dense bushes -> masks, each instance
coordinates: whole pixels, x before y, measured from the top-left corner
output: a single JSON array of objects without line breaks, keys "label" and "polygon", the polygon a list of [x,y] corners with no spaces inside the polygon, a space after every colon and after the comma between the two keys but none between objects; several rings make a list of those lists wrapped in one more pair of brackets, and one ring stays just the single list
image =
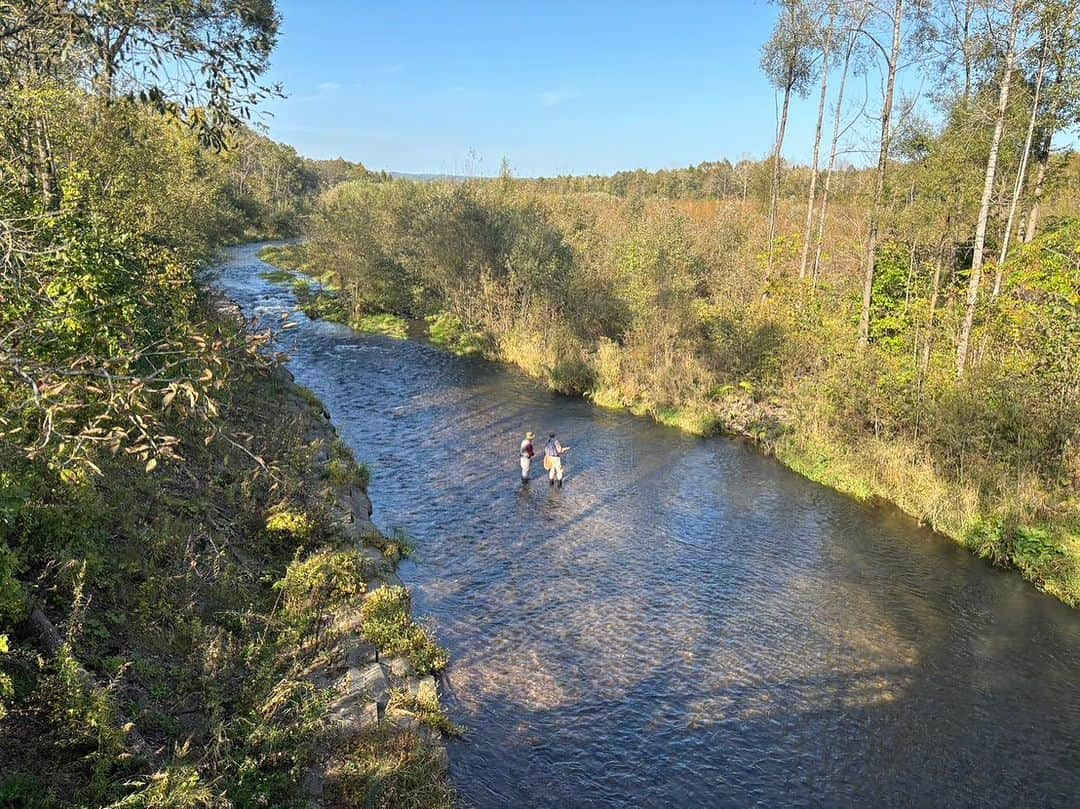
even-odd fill
[{"label": "dense bushes", "polygon": [[[0,722],[0,805],[221,805],[224,793],[240,805],[281,805],[296,799],[301,773],[309,766],[326,699],[300,672],[311,663],[295,639],[309,612],[357,590],[352,561],[335,559],[284,574],[297,543],[330,535],[327,522],[297,489],[307,468],[288,468],[292,455],[306,452],[293,403],[271,404],[283,389],[239,324],[221,316],[197,286],[197,269],[217,245],[252,235],[276,235],[307,204],[294,181],[299,158],[263,139],[242,132],[228,152],[207,151],[175,119],[124,99],[101,99],[60,80],[5,86],[0,118]],[[49,166],[22,148],[27,126],[48,134]],[[265,518],[276,502],[295,504],[295,520],[276,510],[268,527]],[[282,578],[288,609],[277,609],[273,583]],[[56,183],[45,194],[28,182],[38,175]],[[42,635],[41,616],[54,622],[58,636]],[[280,424],[263,423],[262,406],[275,411]]]},{"label": "dense bushes", "polygon": [[[542,195],[506,179],[455,185],[349,182],[323,196],[312,220],[311,237],[296,260],[330,276],[355,314],[386,311],[429,318],[433,341],[460,352],[462,345],[514,363],[558,391],[588,394],[601,405],[624,406],[701,434],[726,429],[762,436],[789,464],[852,492],[885,496],[960,539],[973,535],[975,520],[999,518],[1046,533],[1065,560],[1038,562],[1050,573],[1016,561],[1029,577],[1072,602],[1080,597],[1066,569],[1077,564],[1075,482],[1079,398],[1076,382],[1079,223],[1067,221],[1015,253],[1004,270],[1004,293],[981,303],[974,366],[961,380],[955,376],[955,336],[966,285],[963,248],[927,247],[895,237],[879,250],[870,348],[858,349],[859,252],[857,235],[843,228],[844,208],[828,232],[826,263],[816,284],[791,277],[800,248],[797,240],[780,240],[771,274],[766,272],[761,223],[751,206],[733,202],[687,207],[679,202],[589,194]],[[996,560],[1012,558],[1006,542]],[[897,229],[909,211],[897,213]]]}]

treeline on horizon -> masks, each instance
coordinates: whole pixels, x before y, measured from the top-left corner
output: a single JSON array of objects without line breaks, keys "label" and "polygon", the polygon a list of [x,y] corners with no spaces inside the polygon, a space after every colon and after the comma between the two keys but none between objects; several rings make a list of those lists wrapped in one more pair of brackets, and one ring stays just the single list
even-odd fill
[{"label": "treeline on horizon", "polygon": [[[778,88],[784,113],[769,161],[713,164],[682,171],[544,180],[491,179],[455,183],[347,182],[323,194],[307,226],[308,242],[286,261],[335,279],[353,323],[379,311],[429,319],[439,341],[516,363],[554,388],[646,413],[697,432],[750,431],[797,470],[855,494],[887,498],[1001,566],[1018,568],[1037,585],[1074,604],[1080,603],[1078,347],[1080,343],[1080,191],[1077,157],[1053,149],[1054,136],[1076,124],[1080,107],[1080,54],[1076,5],[1058,0],[939,0],[934,3],[783,0],[772,37],[762,47],[762,67]],[[838,165],[851,110],[840,95],[872,64],[883,80],[869,123],[880,127],[877,164],[860,171]],[[818,93],[818,137],[810,167],[786,167],[781,158],[789,99]],[[894,78],[901,63],[922,71],[936,109],[932,122],[903,111]]]},{"label": "treeline on horizon", "polygon": [[[658,197],[668,199],[706,202],[726,200],[769,204],[772,157],[758,159],[743,158],[734,163],[729,160],[707,161],[689,167],[654,170],[640,169],[616,172],[610,175],[586,174],[513,179],[521,185],[542,194],[602,193],[620,197]],[[1066,209],[1066,200],[1080,202],[1080,154],[1067,150],[1049,154],[1047,172],[1052,178],[1060,209]],[[780,198],[789,201],[808,198],[811,173],[810,165],[788,162],[782,159]],[[831,192],[841,199],[848,198],[866,184],[874,168],[844,164],[833,171]],[[902,163],[908,159],[904,154],[894,152],[892,159]],[[819,171],[817,182],[823,178]]]}]

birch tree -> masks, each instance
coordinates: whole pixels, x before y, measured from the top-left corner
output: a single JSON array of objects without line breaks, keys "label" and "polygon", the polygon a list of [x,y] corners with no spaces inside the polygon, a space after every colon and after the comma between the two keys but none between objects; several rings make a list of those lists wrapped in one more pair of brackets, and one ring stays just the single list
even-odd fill
[{"label": "birch tree", "polygon": [[1049,37],[1044,35],[1034,84],[1033,95],[1028,127],[1019,165],[1017,170],[1010,202],[1009,210],[999,252],[992,295],[995,299],[1000,294],[1003,276],[1003,266],[1007,257],[1019,202],[1026,176],[1030,152],[1039,110],[1040,95],[1046,70],[1049,53]]},{"label": "birch tree", "polygon": [[839,143],[847,128],[842,126],[842,112],[847,82],[860,39],[862,26],[865,19],[865,7],[850,3],[847,7],[848,13],[843,23],[844,55],[840,72],[840,82],[834,110],[829,161],[824,178],[815,245],[815,251],[811,276],[813,285],[816,285],[819,274],[832,181],[839,152]]},{"label": "birch tree", "polygon": [[780,189],[781,157],[792,93],[803,97],[807,95],[812,78],[817,32],[804,0],[780,0],[781,11],[772,35],[762,48],[761,67],[771,82],[783,94],[772,158],[772,172],[768,234],[768,265],[771,272],[776,231],[777,208]]},{"label": "birch tree", "polygon": [[901,50],[901,36],[904,13],[904,0],[896,0],[890,9],[877,9],[877,13],[889,22],[891,30],[891,45],[887,49],[868,27],[862,31],[883,57],[886,81],[881,117],[880,147],[875,177],[874,192],[864,256],[864,274],[859,330],[859,344],[865,347],[869,342],[869,331],[878,235],[888,162],[894,94]]},{"label": "birch tree", "polygon": [[1025,4],[1024,0],[1012,0],[1006,38],[1005,58],[1000,80],[998,101],[979,210],[975,230],[972,262],[963,320],[957,346],[957,374],[962,377],[967,364],[971,335],[981,280],[988,220],[997,172],[997,166],[1008,106],[1009,93],[1017,58],[1017,41],[1021,19]]},{"label": "birch tree", "polygon": [[1056,76],[1043,94],[1044,109],[1040,112],[1036,174],[1024,228],[1023,242],[1030,242],[1037,233],[1042,201],[1049,172],[1049,166],[1055,134],[1080,120],[1080,27],[1080,15],[1075,4],[1064,0],[1054,0],[1047,4],[1046,15],[1054,20],[1055,40],[1050,56]]},{"label": "birch tree", "polygon": [[826,10],[820,36],[821,48],[820,91],[813,150],[811,163],[806,215],[804,225],[799,275],[800,279],[806,279],[813,224],[819,163],[819,156],[826,102],[833,42],[835,34],[836,15],[831,3]]}]

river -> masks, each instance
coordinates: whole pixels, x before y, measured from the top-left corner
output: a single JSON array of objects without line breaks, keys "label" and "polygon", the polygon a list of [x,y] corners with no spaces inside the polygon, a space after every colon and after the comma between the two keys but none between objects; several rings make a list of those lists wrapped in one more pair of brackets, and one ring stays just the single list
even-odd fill
[{"label": "river", "polygon": [[[361,335],[296,313],[296,328],[279,333],[292,373],[324,402],[343,440],[373,471],[370,493],[380,528],[404,528],[416,541],[417,555],[399,573],[414,593],[417,613],[434,627],[453,660],[443,681],[444,703],[468,733],[450,747],[452,777],[465,805],[482,807],[941,806],[1076,806],[1080,787],[1080,613],[1036,592],[1017,575],[998,571],[890,508],[867,506],[799,477],[739,440],[693,438],[643,419],[552,394],[506,366],[453,356],[420,342]],[[216,272],[216,286],[267,326],[295,307],[292,289],[262,280],[256,244],[232,249]],[[526,428],[543,437],[552,429],[571,450],[564,489],[550,488],[536,463],[529,486],[519,485],[516,450]]]}]

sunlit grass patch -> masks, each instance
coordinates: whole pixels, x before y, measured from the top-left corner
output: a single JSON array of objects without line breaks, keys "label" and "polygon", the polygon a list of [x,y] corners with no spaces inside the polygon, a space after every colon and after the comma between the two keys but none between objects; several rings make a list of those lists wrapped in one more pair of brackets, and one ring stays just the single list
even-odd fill
[{"label": "sunlit grass patch", "polygon": [[120,802],[112,806],[127,809],[163,809],[174,807],[192,808],[218,805],[217,796],[213,788],[204,781],[195,767],[179,765],[172,765],[144,778],[134,779],[126,785],[135,790]]},{"label": "sunlit grass patch", "polygon": [[324,320],[332,322],[345,324],[349,320],[340,295],[324,286],[315,284],[305,279],[298,279],[293,282],[293,287],[299,309],[312,320]]},{"label": "sunlit grass patch", "polygon": [[489,339],[481,333],[467,329],[458,317],[448,312],[442,312],[427,318],[429,333],[429,339],[431,343],[460,356],[482,356],[489,352],[491,347]]},{"label": "sunlit grass patch", "polygon": [[324,470],[324,476],[336,486],[343,487],[355,486],[366,489],[371,479],[371,469],[366,463],[357,463],[348,449],[340,440],[335,440],[331,448],[331,456]]},{"label": "sunlit grass patch", "polygon": [[377,313],[358,316],[349,321],[348,325],[356,331],[367,333],[375,333],[399,339],[405,339],[408,335],[408,322],[402,317],[388,313]]},{"label": "sunlit grass patch", "polygon": [[799,439],[785,437],[771,448],[775,455],[783,464],[804,477],[823,484],[862,501],[868,501],[874,494],[873,487],[864,475],[860,474],[850,467],[842,456],[834,451],[832,447],[803,438]]},{"label": "sunlit grass patch", "polygon": [[1080,559],[1075,552],[1075,537],[1063,531],[1056,534],[1046,527],[1020,525],[999,517],[994,519],[980,521],[971,526],[965,537],[965,544],[981,557],[1002,568],[1015,568],[1041,589],[1051,593],[1074,606],[1080,605]]},{"label": "sunlit grass patch", "polygon": [[326,467],[326,477],[333,484],[339,486],[355,486],[366,488],[370,480],[371,474],[370,467],[366,464],[357,464],[350,460],[338,458],[331,458]]},{"label": "sunlit grass patch", "polygon": [[338,458],[331,458],[326,467],[326,475],[330,482],[338,486],[359,486],[366,489],[372,478],[372,468],[368,467],[366,463],[356,463]]},{"label": "sunlit grass patch", "polygon": [[437,693],[423,690],[413,694],[402,688],[391,690],[387,711],[396,709],[406,711],[414,715],[423,724],[451,737],[463,736],[464,729],[450,720],[448,715],[440,704]]},{"label": "sunlit grass patch", "polygon": [[445,668],[448,663],[448,652],[436,644],[430,631],[418,624],[411,616],[411,599],[407,588],[398,586],[380,588],[369,595],[361,608],[362,634],[365,640],[376,645],[385,656],[405,656],[416,674],[435,673]]},{"label": "sunlit grass patch", "polygon": [[389,537],[378,534],[368,537],[364,542],[379,549],[388,560],[394,564],[413,556],[415,550],[413,541],[405,531],[400,528],[393,528]]},{"label": "sunlit grass patch", "polygon": [[313,534],[315,525],[312,519],[304,512],[279,505],[265,520],[265,528],[268,534],[301,542],[310,539]]},{"label": "sunlit grass patch", "polygon": [[297,244],[291,245],[273,245],[262,248],[257,254],[259,259],[278,268],[285,270],[302,270],[305,265],[304,246]]},{"label": "sunlit grass patch", "polygon": [[316,619],[343,606],[365,591],[364,575],[366,571],[365,560],[354,550],[343,550],[339,551],[324,549],[289,564],[284,577],[274,585],[282,595],[285,614],[293,620],[303,622]]},{"label": "sunlit grass patch", "polygon": [[329,290],[337,290],[337,285],[332,273],[324,272],[320,266],[310,259],[305,244],[289,244],[287,245],[273,245],[262,248],[257,254],[259,259],[281,270],[291,271],[289,277],[280,279],[280,281],[304,281],[298,278],[292,273],[300,273],[318,281],[323,288]]},{"label": "sunlit grass patch", "polygon": [[288,283],[294,281],[295,277],[291,272],[281,269],[274,269],[268,271],[260,272],[259,277],[271,283]]},{"label": "sunlit grass patch", "polygon": [[699,436],[710,436],[718,434],[721,430],[722,421],[716,413],[703,406],[696,406],[692,405],[684,407],[664,407],[654,410],[654,418],[662,424]]}]

